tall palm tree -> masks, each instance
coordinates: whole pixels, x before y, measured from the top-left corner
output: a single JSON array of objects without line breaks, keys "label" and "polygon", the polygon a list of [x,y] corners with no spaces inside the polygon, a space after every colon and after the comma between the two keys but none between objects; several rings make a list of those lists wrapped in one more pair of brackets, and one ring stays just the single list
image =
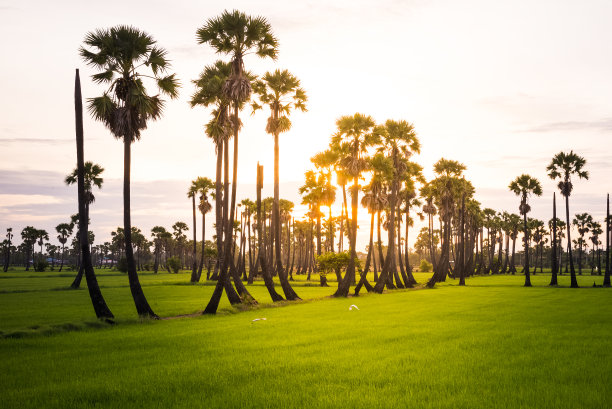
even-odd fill
[{"label": "tall palm tree", "polygon": [[232,192],[231,204],[229,208],[229,218],[225,223],[228,229],[228,233],[225,239],[224,257],[218,281],[210,301],[203,313],[216,313],[231,260],[232,237],[231,228],[234,224],[236,196],[238,158],[238,137],[240,125],[239,111],[243,104],[249,100],[251,95],[251,82],[244,68],[243,57],[251,52],[262,58],[269,58],[276,59],[278,51],[278,42],[272,33],[271,26],[265,18],[248,16],[244,13],[236,10],[230,12],[226,10],[218,17],[212,18],[196,31],[196,38],[199,44],[208,44],[214,48],[217,53],[231,55],[231,73],[223,85],[223,93],[226,98],[231,101],[232,115],[231,119],[234,141]]},{"label": "tall palm tree", "polygon": [[375,143],[377,139],[373,133],[375,122],[371,116],[357,113],[353,115],[340,117],[336,122],[338,131],[332,138],[331,143],[334,151],[339,152],[339,166],[341,170],[348,178],[354,180],[351,189],[351,220],[349,230],[350,259],[343,279],[334,295],[347,297],[351,284],[355,279],[356,237],[358,209],[359,180],[367,166],[367,161],[365,157],[368,147]]},{"label": "tall palm tree", "polygon": [[[198,79],[193,81],[197,89],[192,96],[190,103],[192,108],[196,106],[213,107],[211,120],[205,125],[205,133],[214,143],[216,154],[216,161],[215,192],[213,196],[215,200],[216,250],[217,259],[215,265],[215,273],[222,263],[223,257],[223,236],[227,226],[225,222],[227,214],[227,193],[229,188],[228,163],[228,141],[233,131],[233,124],[229,114],[231,100],[224,94],[223,89],[231,74],[231,64],[218,60],[213,64],[205,67]],[[240,297],[230,282],[229,278],[226,274],[224,279],[217,282],[223,285],[231,305],[242,302]],[[222,287],[217,286],[215,296],[222,294]],[[222,180],[223,167],[225,170],[225,184]],[[250,74],[246,73],[247,77],[251,78]]]},{"label": "tall palm tree", "polygon": [[[381,273],[381,277],[374,287],[376,292],[381,293],[387,283],[386,276],[392,273],[397,274],[397,268],[395,267],[396,233],[396,220],[397,200],[401,183],[405,178],[409,168],[408,163],[408,159],[415,153],[420,153],[420,143],[418,139],[413,125],[403,120],[397,121],[391,120],[387,120],[384,127],[378,127],[377,132],[378,141],[379,146],[378,151],[390,159],[392,172],[390,180],[389,212],[388,245],[387,255]],[[413,284],[407,282],[402,285],[396,277],[399,286],[409,286]]]},{"label": "tall palm tree", "polygon": [[88,241],[88,219],[86,216],[86,207],[87,197],[85,192],[84,157],[84,142],[82,101],[79,71],[77,68],[75,78],[75,118],[77,157],[77,167],[78,171],[77,186],[79,217],[80,246],[89,295],[97,318],[111,322],[114,317],[107,305],[103,297],[97,281],[91,260],[91,256]]},{"label": "tall palm tree", "polygon": [[295,300],[299,298],[288,281],[286,272],[283,267],[281,252],[281,231],[279,198],[279,134],[290,130],[292,124],[289,115],[292,109],[299,109],[305,113],[307,97],[305,91],[301,88],[299,79],[286,70],[277,69],[273,72],[266,72],[262,78],[253,83],[253,90],[260,102],[252,102],[253,111],[261,109],[266,105],[270,107],[270,116],[267,121],[266,132],[274,136],[274,192],[273,213],[274,233],[273,242],[275,247],[276,261],[276,266],[283,290],[287,300]]},{"label": "tall palm tree", "polygon": [[576,154],[572,150],[569,153],[561,152],[555,155],[546,169],[550,178],[554,180],[559,179],[558,187],[561,193],[565,197],[566,209],[566,221],[569,259],[571,278],[571,288],[578,288],[578,286],[574,266],[571,245],[572,241],[570,231],[571,229],[569,211],[569,197],[573,188],[571,178],[574,174],[580,179],[589,179],[588,171],[583,170],[586,163],[585,159]]},{"label": "tall palm tree", "polygon": [[[131,144],[140,139],[141,133],[146,128],[149,121],[159,119],[162,114],[164,102],[158,94],[150,97],[145,86],[145,79],[152,79],[159,92],[173,98],[177,98],[179,83],[174,73],[166,75],[170,65],[164,49],[156,45],[156,41],[150,35],[133,27],[125,26],[118,26],[108,29],[100,29],[87,34],[84,41],[85,46],[80,49],[81,55],[86,62],[100,72],[91,76],[95,82],[109,86],[102,96],[89,99],[89,111],[95,119],[102,122],[116,138],[124,140],[124,183],[123,190],[125,247],[130,287],[138,315],[142,317],[159,318],[148,304],[137,275],[132,246],[131,227],[130,194]],[[146,75],[141,72],[145,67],[150,69],[151,73]]]},{"label": "tall palm tree", "polygon": [[512,192],[521,197],[521,200],[519,208],[520,214],[523,215],[524,223],[524,238],[525,260],[525,282],[524,286],[531,287],[529,268],[529,238],[527,222],[527,213],[529,213],[531,209],[528,203],[528,198],[531,194],[538,196],[542,196],[542,188],[540,183],[537,179],[525,174],[523,174],[510,183],[509,188]]}]

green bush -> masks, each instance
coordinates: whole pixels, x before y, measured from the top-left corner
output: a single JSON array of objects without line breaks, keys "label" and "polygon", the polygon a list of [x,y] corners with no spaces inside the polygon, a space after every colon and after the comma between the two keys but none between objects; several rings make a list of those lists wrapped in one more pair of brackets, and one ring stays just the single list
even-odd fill
[{"label": "green bush", "polygon": [[433,267],[432,263],[428,262],[426,259],[422,259],[420,263],[419,271],[424,272],[431,272],[433,268]]},{"label": "green bush", "polygon": [[50,264],[46,261],[44,260],[40,260],[34,263],[34,271],[39,272],[44,272],[47,268],[49,265]]},{"label": "green bush", "polygon": [[173,273],[177,274],[179,271],[181,267],[181,263],[179,258],[175,256],[176,257],[171,257],[167,259],[167,264]]},{"label": "green bush", "polygon": [[127,261],[125,257],[123,257],[117,262],[116,267],[116,269],[121,272],[126,273],[127,273],[128,269]]}]

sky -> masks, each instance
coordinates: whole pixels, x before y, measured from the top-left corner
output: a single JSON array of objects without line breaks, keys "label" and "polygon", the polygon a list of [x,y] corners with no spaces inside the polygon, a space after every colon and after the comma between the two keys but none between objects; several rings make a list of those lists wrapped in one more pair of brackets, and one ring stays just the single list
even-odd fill
[{"label": "sky", "polygon": [[[517,212],[519,201],[507,188],[511,180],[525,172],[542,181],[544,196],[531,199],[532,216],[548,220],[555,183],[547,177],[545,168],[554,154],[572,149],[586,158],[590,179],[574,183],[570,213],[589,212],[602,221],[605,211],[605,193],[612,190],[612,143],[609,138],[612,131],[612,33],[610,1],[529,0],[501,1],[482,0],[332,1],[283,2],[279,1],[107,1],[103,3],[76,1],[0,1],[0,45],[4,55],[0,70],[0,232],[11,226],[17,233],[28,224],[54,233],[54,227],[76,213],[76,186],[65,187],[63,177],[76,166],[73,89],[75,67],[80,69],[84,98],[100,95],[104,90],[88,78],[95,72],[82,61],[77,52],[87,31],[129,23],[152,35],[166,50],[182,86],[179,99],[169,101],[162,119],[149,125],[132,149],[132,224],[147,233],[155,224],[169,228],[176,220],[191,223],[191,203],[186,194],[190,182],[198,176],[214,177],[215,153],[202,128],[210,114],[203,108],[190,109],[188,101],[194,90],[192,82],[206,65],[227,57],[195,41],[195,30],[227,8],[267,18],[280,43],[277,61],[245,57],[245,67],[259,75],[277,68],[287,69],[299,78],[308,96],[308,112],[292,114],[293,128],[280,138],[281,197],[295,201],[297,214],[305,213],[298,191],[312,156],[327,147],[338,117],[359,112],[371,115],[380,123],[388,119],[404,119],[414,124],[423,148],[413,159],[424,167],[425,177],[432,177],[432,164],[442,157],[463,162],[483,207]],[[122,224],[121,188],[123,167],[122,145],[99,123],[85,117],[85,158],[105,167],[103,189],[94,193],[97,199],[90,212],[97,244],[110,239],[110,232]],[[258,160],[265,168],[264,196],[272,196],[273,140],[265,131],[267,111],[243,111],[239,153],[238,199],[255,196],[255,171]],[[366,212],[360,208],[359,249],[367,243],[369,219]]]}]

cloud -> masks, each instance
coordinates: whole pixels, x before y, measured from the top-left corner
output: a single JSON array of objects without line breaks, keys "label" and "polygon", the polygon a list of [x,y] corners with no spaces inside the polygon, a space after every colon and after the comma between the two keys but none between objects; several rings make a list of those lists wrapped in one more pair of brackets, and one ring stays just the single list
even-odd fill
[{"label": "cloud", "polygon": [[603,132],[612,131],[612,118],[603,118],[603,119],[592,121],[570,121],[546,123],[518,131],[519,132],[533,132],[537,133],[542,132],[562,132],[569,131],[592,130]]},{"label": "cloud", "polygon": [[0,144],[24,143],[43,144],[60,145],[64,144],[75,143],[75,140],[70,138],[53,139],[49,138],[0,138]]}]

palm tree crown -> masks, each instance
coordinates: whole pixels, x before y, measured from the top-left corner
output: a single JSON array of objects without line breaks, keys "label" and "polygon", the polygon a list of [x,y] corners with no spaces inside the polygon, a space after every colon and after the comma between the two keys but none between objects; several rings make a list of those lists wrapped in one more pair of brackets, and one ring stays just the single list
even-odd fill
[{"label": "palm tree crown", "polygon": [[561,152],[555,155],[550,163],[547,167],[548,175],[552,180],[562,178],[558,185],[559,188],[563,196],[570,196],[573,186],[571,182],[571,176],[575,174],[581,179],[588,179],[589,177],[588,171],[582,169],[587,161],[572,151],[568,152],[570,153]]},{"label": "palm tree crown", "polygon": [[509,184],[509,189],[518,196],[521,196],[521,203],[519,207],[520,212],[521,216],[527,214],[531,209],[527,203],[528,197],[532,194],[538,196],[542,196],[542,188],[540,183],[537,179],[525,174],[520,175],[513,181]]},{"label": "palm tree crown", "polygon": [[[95,82],[109,85],[103,96],[88,99],[88,109],[95,119],[104,123],[116,138],[128,138],[132,141],[139,139],[141,130],[146,129],[148,120],[155,120],[160,117],[165,102],[157,95],[149,96],[142,79],[149,78],[154,80],[159,92],[175,99],[178,95],[179,82],[174,74],[164,75],[170,66],[166,51],[158,46],[151,36],[136,28],[128,26],[117,26],[109,29],[100,29],[87,34],[84,41],[85,45],[91,49],[80,47],[80,54],[89,65],[101,71],[91,77]],[[145,75],[138,72],[144,66],[150,68],[152,75]]]}]

